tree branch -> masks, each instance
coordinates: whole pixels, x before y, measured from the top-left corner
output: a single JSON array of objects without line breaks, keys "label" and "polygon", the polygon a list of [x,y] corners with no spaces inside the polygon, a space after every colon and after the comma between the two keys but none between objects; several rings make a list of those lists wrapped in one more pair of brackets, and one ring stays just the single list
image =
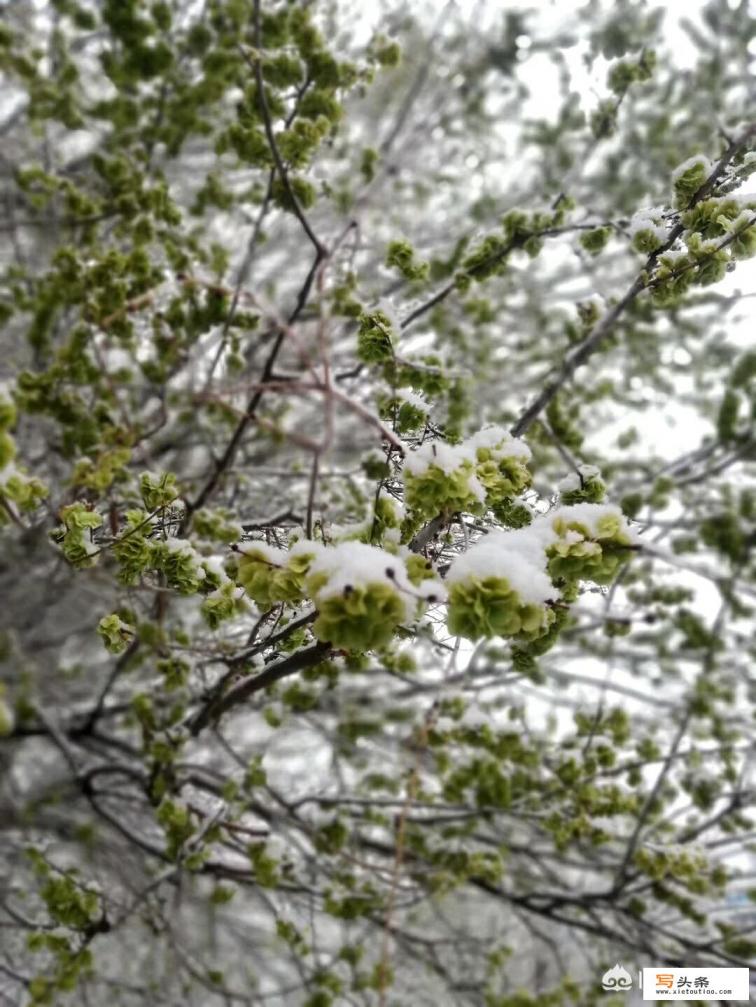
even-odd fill
[{"label": "tree branch", "polygon": [[[512,436],[521,436],[571,377],[577,368],[588,360],[611,332],[619,319],[645,288],[649,286],[648,275],[655,267],[661,255],[670,250],[685,229],[683,223],[678,223],[663,246],[649,256],[645,265],[622,298],[597,324],[585,339],[567,354],[554,378],[546,384],[533,402],[522,413],[511,429]],[[708,178],[690,200],[686,209],[691,208],[711,193],[729,163],[747,144],[756,131],[756,124],[752,124],[740,137],[730,145],[715,166]],[[726,243],[734,239],[730,237]]]},{"label": "tree branch", "polygon": [[207,705],[189,722],[189,728],[192,735],[196,736],[212,722],[216,721],[230,709],[244,702],[256,693],[280,680],[305,668],[311,667],[324,659],[331,650],[330,644],[319,642],[311,646],[270,664],[258,675],[240,682],[216,702]]}]

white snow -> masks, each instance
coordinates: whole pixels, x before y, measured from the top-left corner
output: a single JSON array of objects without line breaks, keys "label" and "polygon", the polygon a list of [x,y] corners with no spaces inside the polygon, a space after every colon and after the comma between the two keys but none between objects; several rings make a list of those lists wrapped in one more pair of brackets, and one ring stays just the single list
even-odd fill
[{"label": "white snow", "polygon": [[429,412],[430,406],[420,395],[408,388],[400,388],[396,390],[395,397],[405,403],[417,410],[425,414]]},{"label": "white snow", "polygon": [[206,572],[201,564],[204,559],[197,551],[194,547],[192,543],[185,539],[177,537],[172,537],[164,540],[161,544],[171,553],[183,554],[191,557],[195,565],[194,575],[202,581],[206,576]]},{"label": "white snow", "polygon": [[521,458],[527,461],[533,456],[526,443],[520,439],[512,437],[506,429],[494,424],[485,426],[479,431],[464,442],[463,446],[468,446],[475,450],[479,448],[490,448],[494,453],[496,458]]},{"label": "white snow", "polygon": [[476,703],[470,703],[459,721],[459,726],[474,729],[487,725],[491,719]]},{"label": "white snow", "polygon": [[337,542],[350,539],[361,536],[369,531],[371,522],[367,520],[362,521],[334,524],[330,525],[330,539]]},{"label": "white snow", "polygon": [[22,474],[13,461],[9,461],[0,471],[0,486],[6,486],[10,480],[16,477],[22,477]]},{"label": "white snow", "polygon": [[162,544],[170,552],[177,552],[175,553],[186,552],[192,553],[195,551],[193,545],[187,539],[176,537],[171,537],[164,540]]},{"label": "white snow", "polygon": [[670,250],[665,252],[660,256],[660,261],[664,264],[674,269],[679,263],[688,261],[688,252],[685,250]]},{"label": "white snow", "polygon": [[221,584],[227,583],[230,579],[227,575],[224,567],[223,558],[216,555],[202,557],[202,563],[207,570],[209,572],[220,580]]},{"label": "white snow", "polygon": [[415,476],[421,476],[430,468],[434,466],[439,468],[447,474],[452,474],[466,463],[475,463],[474,455],[462,445],[450,445],[441,441],[430,442],[429,441],[407,455],[405,462],[405,469]]},{"label": "white snow", "polygon": [[600,477],[601,473],[597,466],[587,465],[580,465],[576,471],[570,473],[557,483],[557,488],[561,494],[563,493],[581,489],[583,484],[589,480]]},{"label": "white snow", "polygon": [[[453,561],[447,575],[447,583],[454,584],[470,579],[505,578],[512,589],[516,591],[524,603],[542,604],[557,597],[558,593],[547,573],[547,548],[561,539],[553,527],[558,519],[583,525],[592,537],[597,535],[599,521],[606,516],[617,517],[621,532],[634,541],[634,537],[621,510],[615,505],[582,503],[556,508],[547,514],[539,516],[528,527],[490,533]],[[562,539],[572,544],[584,540],[577,530],[569,529]]]},{"label": "white snow", "polygon": [[608,516],[618,519],[621,533],[634,540],[634,534],[627,524],[627,520],[619,507],[611,504],[580,503],[572,505],[559,507],[544,516],[552,528],[555,521],[559,519],[569,523],[575,522],[585,526],[593,537],[598,534],[598,524],[601,519]]},{"label": "white snow", "polygon": [[454,730],[457,726],[457,722],[449,716],[440,716],[434,723],[434,729],[441,733],[445,733]]},{"label": "white snow", "polygon": [[[520,458],[526,461],[531,458],[531,451],[524,441],[512,437],[502,426],[490,425],[485,427],[459,445],[450,445],[442,441],[427,442],[408,454],[405,461],[405,467],[412,475],[421,475],[432,466],[436,466],[449,475],[467,463],[475,465],[477,461],[477,449],[482,448],[490,450],[494,459],[499,460],[506,458]],[[471,487],[477,496],[479,490],[475,487]]]},{"label": "white snow", "polygon": [[443,583],[439,580],[429,578],[421,583],[418,587],[414,588],[416,594],[429,604],[440,604],[446,601],[447,597],[447,592]]},{"label": "white snow", "polygon": [[310,569],[311,575],[326,574],[329,580],[317,593],[320,600],[343,593],[345,589],[363,587],[373,584],[381,584],[396,588],[404,598],[407,619],[414,615],[418,592],[409,580],[404,562],[400,557],[391,554],[377,547],[358,542],[346,541],[320,551]]},{"label": "white snow", "polygon": [[651,231],[655,237],[660,243],[664,243],[668,237],[668,231],[662,218],[662,209],[651,209],[647,210],[640,210],[635,213],[631,219],[628,230],[632,238],[637,234],[646,231]]},{"label": "white snow", "polygon": [[504,578],[525,603],[541,604],[558,596],[558,591],[552,584],[546,572],[547,559],[544,548],[556,538],[555,534],[537,522],[527,527],[510,531],[494,532],[486,536],[453,561],[447,575],[447,581],[452,584],[462,582],[469,579]]},{"label": "white snow", "polygon": [[250,541],[252,542],[240,543],[238,547],[239,552],[245,555],[256,555],[262,557],[263,560],[274,566],[285,566],[287,559],[287,554],[284,550],[271,546],[266,543],[259,541]]},{"label": "white snow", "polygon": [[313,540],[304,538],[296,541],[289,550],[288,555],[292,557],[314,555],[323,550],[324,547],[319,543]]},{"label": "white snow", "polygon": [[740,213],[729,225],[730,232],[735,232],[750,226],[754,221],[754,214],[747,209],[743,209]]},{"label": "white snow", "polygon": [[468,487],[481,503],[485,503],[486,495],[486,490],[475,475],[471,475],[468,480]]},{"label": "white snow", "polygon": [[114,372],[121,369],[133,369],[135,362],[134,357],[128,352],[120,347],[100,347],[100,356],[105,369],[110,372]]}]

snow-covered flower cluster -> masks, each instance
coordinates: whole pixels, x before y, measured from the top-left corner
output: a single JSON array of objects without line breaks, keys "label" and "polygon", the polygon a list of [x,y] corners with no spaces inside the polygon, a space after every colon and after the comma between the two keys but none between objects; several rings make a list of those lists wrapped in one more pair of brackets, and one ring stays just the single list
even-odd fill
[{"label": "snow-covered flower cluster", "polygon": [[357,354],[362,363],[377,364],[388,362],[393,356],[394,350],[401,329],[400,322],[392,306],[382,300],[377,306],[363,313],[360,317],[357,345]]},{"label": "snow-covered flower cluster", "polygon": [[535,523],[527,527],[506,532],[496,532],[487,536],[454,561],[448,573],[449,593],[448,627],[451,632],[471,639],[498,636],[537,636],[546,631],[554,615],[545,603],[558,599],[558,592],[547,575],[543,546],[532,530],[539,530]]},{"label": "snow-covered flower cluster", "polygon": [[562,504],[569,505],[584,502],[599,503],[605,498],[606,486],[602,479],[599,469],[591,465],[582,465],[560,481],[557,486]]},{"label": "snow-covered flower cluster", "polygon": [[[141,474],[140,491],[146,510],[127,510],[125,528],[111,540],[94,532],[103,525],[103,516],[80,501],[61,510],[62,529],[55,535],[68,559],[78,566],[91,565],[106,547],[119,564],[119,580],[125,585],[137,585],[147,575],[159,575],[164,586],[183,595],[202,595],[200,610],[211,630],[257,604],[264,613],[276,606],[314,606],[312,632],[317,639],[344,650],[365,651],[388,646],[400,628],[418,622],[428,605],[448,603],[448,628],[452,633],[475,639],[499,636],[516,639],[519,647],[546,647],[555,638],[580,581],[609,584],[634,541],[621,510],[600,503],[606,490],[598,470],[586,464],[560,483],[562,505],[544,515],[517,498],[531,485],[530,448],[499,426],[487,426],[461,443],[427,442],[404,458],[405,512],[388,493],[379,496],[371,514],[360,522],[329,528],[327,542],[292,538],[283,548],[261,540],[232,545],[234,554],[224,559],[214,553],[215,542],[236,536],[238,528],[220,513],[203,513],[188,537],[166,537],[158,512],[172,506],[178,491],[172,476]],[[482,514],[488,508],[509,530],[494,531],[451,562],[444,585],[429,558],[411,551],[407,544],[420,522],[461,512]],[[114,613],[101,621],[100,632],[107,647],[115,653],[125,649],[135,630]]]},{"label": "snow-covered flower cluster", "polygon": [[135,631],[133,626],[121,619],[117,613],[113,613],[100,619],[97,630],[108,652],[115,654],[124,653],[134,636]]},{"label": "snow-covered flower cluster", "polygon": [[677,205],[683,207],[689,204],[692,198],[696,194],[712,173],[714,166],[710,159],[702,154],[695,154],[676,167],[672,173],[672,182],[675,193]]},{"label": "snow-covered flower cluster", "polygon": [[227,575],[222,558],[213,555],[202,558],[202,565],[206,575],[204,587],[213,589],[204,598],[201,605],[201,612],[210,629],[215,629],[223,622],[245,611],[249,607],[244,599],[245,590]]},{"label": "snow-covered flower cluster", "polygon": [[445,596],[443,585],[432,577],[426,578],[418,568],[409,567],[402,556],[389,553],[382,549],[359,542],[345,542],[319,551],[308,573],[307,587],[318,609],[318,617],[312,629],[318,638],[347,649],[370,649],[388,644],[399,624],[414,621],[425,604],[441,601]]},{"label": "snow-covered flower cluster", "polygon": [[489,534],[452,562],[447,578],[449,589],[449,628],[451,632],[473,639],[498,635],[532,640],[546,633],[554,621],[553,603],[559,600],[563,588],[583,579],[602,584],[612,579],[634,540],[621,511],[615,506],[581,503],[561,507],[548,514],[539,516],[527,527]]},{"label": "snow-covered flower cluster", "polygon": [[247,543],[239,546],[238,579],[250,598],[265,609],[276,603],[283,602],[294,604],[303,600],[305,596],[305,578],[316,555],[321,547],[314,542],[300,541],[287,551],[259,542]]},{"label": "snow-covered flower cluster", "polygon": [[426,423],[431,407],[418,393],[408,388],[400,387],[382,403],[381,414],[393,420],[395,430],[399,433],[403,433],[420,428]]},{"label": "snow-covered flower cluster", "polygon": [[404,470],[405,500],[407,507],[422,518],[461,511],[479,513],[523,492],[532,483],[527,464],[531,457],[531,451],[524,442],[511,436],[500,426],[488,426],[457,446],[439,442],[427,442],[406,457]]},{"label": "snow-covered flower cluster", "polygon": [[669,233],[663,217],[664,207],[657,207],[637,211],[632,217],[628,228],[632,243],[634,249],[645,254],[649,254],[655,251],[665,244],[669,237]]},{"label": "snow-covered flower cluster", "polygon": [[348,523],[331,525],[329,530],[331,540],[335,542],[348,541],[359,541],[369,544],[383,545],[390,549],[398,547],[401,535],[401,526],[404,516],[404,508],[396,500],[384,494],[376,500],[372,513],[362,520]]},{"label": "snow-covered flower cluster", "polygon": [[583,503],[561,507],[546,517],[556,538],[547,545],[548,571],[553,580],[571,582],[586,580],[598,584],[609,584],[628,555],[627,549],[634,544],[635,540],[622,511],[614,505]]},{"label": "snow-covered flower cluster", "polygon": [[165,575],[168,586],[184,594],[191,594],[198,591],[207,574],[202,562],[202,558],[190,541],[182,538],[173,537],[153,542],[151,552],[151,566]]},{"label": "snow-covered flower cluster", "polygon": [[304,540],[294,544],[288,552],[256,542],[243,546],[238,566],[238,578],[248,595],[265,608],[279,602],[298,603],[311,599],[319,613],[312,630],[317,638],[344,649],[368,650],[388,644],[399,625],[416,621],[426,605],[443,602],[447,593],[426,559],[403,550],[394,552],[358,541],[348,540],[327,546]]}]

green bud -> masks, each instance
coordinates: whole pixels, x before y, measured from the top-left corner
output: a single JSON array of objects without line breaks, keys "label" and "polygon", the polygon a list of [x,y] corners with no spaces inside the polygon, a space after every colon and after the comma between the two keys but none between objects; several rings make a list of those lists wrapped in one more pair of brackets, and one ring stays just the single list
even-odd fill
[{"label": "green bud", "polygon": [[313,631],[317,638],[339,648],[362,651],[388,646],[397,628],[406,618],[405,600],[393,586],[381,583],[355,587],[350,591],[318,600],[317,583],[311,589],[318,607],[318,617],[313,626]]},{"label": "green bud", "polygon": [[450,633],[474,640],[499,636],[527,639],[538,637],[547,631],[554,618],[553,611],[545,606],[523,602],[505,578],[487,577],[482,579],[470,578],[466,581],[453,584],[449,592],[449,599],[447,624]]},{"label": "green bud", "polygon": [[151,512],[167,506],[174,502],[178,496],[178,490],[176,486],[176,476],[172,473],[168,472],[156,477],[148,472],[143,472],[140,478],[140,491],[145,508]]},{"label": "green bud", "polygon": [[611,227],[602,226],[582,233],[579,239],[581,246],[590,254],[596,256],[604,249],[613,233]]},{"label": "green bud", "polygon": [[417,262],[413,247],[405,240],[396,240],[389,243],[386,258],[386,265],[398,269],[402,276],[409,281],[416,282],[427,280],[431,266],[426,262]]},{"label": "green bud", "polygon": [[740,394],[734,389],[728,387],[723,397],[717,417],[717,432],[720,440],[725,443],[731,441],[735,438],[741,399]]},{"label": "green bud", "polygon": [[396,324],[387,313],[379,309],[374,310],[361,314],[358,335],[357,354],[360,360],[369,364],[389,362],[393,357],[394,345],[398,337],[396,329]]},{"label": "green bud", "polygon": [[684,207],[688,205],[693,197],[698,191],[707,179],[711,168],[709,160],[703,155],[695,155],[676,169],[673,175],[673,185],[677,207]]},{"label": "green bud", "polygon": [[102,638],[106,648],[110,653],[119,654],[125,650],[134,637],[134,627],[123,621],[116,613],[101,618],[98,624],[97,631]]}]

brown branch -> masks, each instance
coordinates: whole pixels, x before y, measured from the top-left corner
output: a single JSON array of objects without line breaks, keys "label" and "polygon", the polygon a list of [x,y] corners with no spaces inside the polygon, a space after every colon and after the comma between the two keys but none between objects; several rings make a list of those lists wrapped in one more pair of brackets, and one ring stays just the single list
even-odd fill
[{"label": "brown branch", "polygon": [[253,70],[257,87],[259,104],[267,140],[275,162],[276,168],[293,211],[314,248],[319,261],[328,256],[328,251],[315,234],[294,192],[276,142],[265,91],[260,52],[262,48],[261,13],[261,0],[254,0],[254,22],[256,54],[252,61],[247,52],[242,48],[243,57]]},{"label": "brown branch", "polygon": [[[473,278],[479,273],[504,259],[513,251],[523,246],[528,239],[533,238],[555,237],[575,231],[590,230],[600,227],[613,227],[617,229],[618,225],[612,221],[587,224],[576,224],[547,228],[513,238],[508,244],[471,269],[462,271],[461,275]],[[404,331],[408,327],[417,319],[445,300],[457,287],[456,277],[450,281],[435,294],[412,311],[400,323],[400,329]]]},{"label": "brown branch", "polygon": [[305,668],[311,667],[325,659],[331,648],[328,643],[320,642],[270,664],[257,676],[243,680],[231,689],[215,703],[208,704],[190,721],[189,726],[192,735],[197,736],[211,721],[215,722],[230,709],[244,702],[256,693],[280,680]]}]

